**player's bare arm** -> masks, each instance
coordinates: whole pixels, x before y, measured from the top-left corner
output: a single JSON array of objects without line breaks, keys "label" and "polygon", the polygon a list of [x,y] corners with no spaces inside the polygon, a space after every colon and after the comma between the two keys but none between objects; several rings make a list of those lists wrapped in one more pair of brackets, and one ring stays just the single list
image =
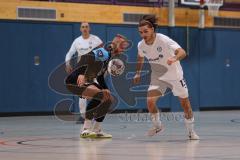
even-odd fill
[{"label": "player's bare arm", "polygon": [[175,56],[172,57],[168,59],[167,64],[170,65],[173,63],[176,63],[174,62],[179,61],[185,58],[186,57],[186,53],[184,49],[180,48],[178,48],[175,52]]}]

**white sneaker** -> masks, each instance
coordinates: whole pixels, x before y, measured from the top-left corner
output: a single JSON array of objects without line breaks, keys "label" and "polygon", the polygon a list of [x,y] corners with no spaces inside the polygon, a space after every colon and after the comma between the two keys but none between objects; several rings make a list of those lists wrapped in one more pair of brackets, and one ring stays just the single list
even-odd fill
[{"label": "white sneaker", "polygon": [[94,133],[96,133],[96,138],[112,138],[112,135],[107,133],[105,133],[101,130],[98,131]]},{"label": "white sneaker", "polygon": [[163,131],[163,125],[158,125],[160,126],[156,127],[155,126],[148,130],[147,135],[149,136],[153,136],[162,131]]},{"label": "white sneaker", "polygon": [[188,133],[190,134],[188,135],[190,140],[200,140],[200,137],[195,133],[197,132],[193,131]]},{"label": "white sneaker", "polygon": [[90,130],[86,129],[82,131],[80,135],[81,138],[95,138],[97,134],[94,132]]}]

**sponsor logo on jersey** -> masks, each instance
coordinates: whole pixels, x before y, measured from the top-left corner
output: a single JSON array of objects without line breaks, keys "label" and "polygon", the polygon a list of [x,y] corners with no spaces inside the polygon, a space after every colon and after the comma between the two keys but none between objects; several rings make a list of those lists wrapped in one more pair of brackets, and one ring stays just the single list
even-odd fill
[{"label": "sponsor logo on jersey", "polygon": [[97,53],[98,57],[103,57],[103,52],[101,50],[97,50]]},{"label": "sponsor logo on jersey", "polygon": [[87,51],[89,49],[87,48],[81,48],[78,50],[83,51]]},{"label": "sponsor logo on jersey", "polygon": [[149,62],[153,61],[157,61],[161,58],[159,57],[155,57],[157,58],[149,58],[148,60]]},{"label": "sponsor logo on jersey", "polygon": [[163,58],[164,57],[163,54],[159,54],[159,58]]},{"label": "sponsor logo on jersey", "polygon": [[150,58],[149,61],[157,61],[163,58],[164,57],[163,54],[159,54],[159,56],[155,58]]}]

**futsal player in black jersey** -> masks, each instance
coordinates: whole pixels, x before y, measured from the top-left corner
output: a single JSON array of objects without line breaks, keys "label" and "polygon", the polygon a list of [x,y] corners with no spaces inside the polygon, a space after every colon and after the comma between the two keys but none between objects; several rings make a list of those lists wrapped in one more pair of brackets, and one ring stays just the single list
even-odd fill
[{"label": "futsal player in black jersey", "polygon": [[[85,138],[112,138],[111,134],[104,133],[101,128],[101,124],[103,121],[109,109],[113,102],[113,98],[110,93],[105,82],[104,78],[104,74],[107,70],[109,60],[110,61],[111,57],[115,56],[124,52],[127,46],[128,42],[127,38],[119,34],[117,34],[112,41],[110,45],[106,48],[97,48],[86,54],[81,56],[80,60],[77,65],[76,69],[67,77],[65,81],[67,89],[71,91],[74,94],[87,99],[89,102],[87,106],[84,124],[81,132],[80,137]],[[95,124],[91,124],[93,119],[95,119]],[[99,83],[94,82],[95,77]]]}]

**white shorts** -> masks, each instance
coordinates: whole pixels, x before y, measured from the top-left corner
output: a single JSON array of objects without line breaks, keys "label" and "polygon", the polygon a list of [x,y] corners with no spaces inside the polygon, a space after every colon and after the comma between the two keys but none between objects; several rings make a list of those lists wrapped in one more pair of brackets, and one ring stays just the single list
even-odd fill
[{"label": "white shorts", "polygon": [[173,92],[173,95],[182,98],[187,98],[189,96],[188,91],[187,85],[185,81],[185,79],[179,80],[169,80],[167,81],[159,80],[156,78],[152,78],[151,81],[150,85],[148,89],[148,91],[153,90],[158,90],[163,94],[161,95],[166,95],[168,93]]}]

